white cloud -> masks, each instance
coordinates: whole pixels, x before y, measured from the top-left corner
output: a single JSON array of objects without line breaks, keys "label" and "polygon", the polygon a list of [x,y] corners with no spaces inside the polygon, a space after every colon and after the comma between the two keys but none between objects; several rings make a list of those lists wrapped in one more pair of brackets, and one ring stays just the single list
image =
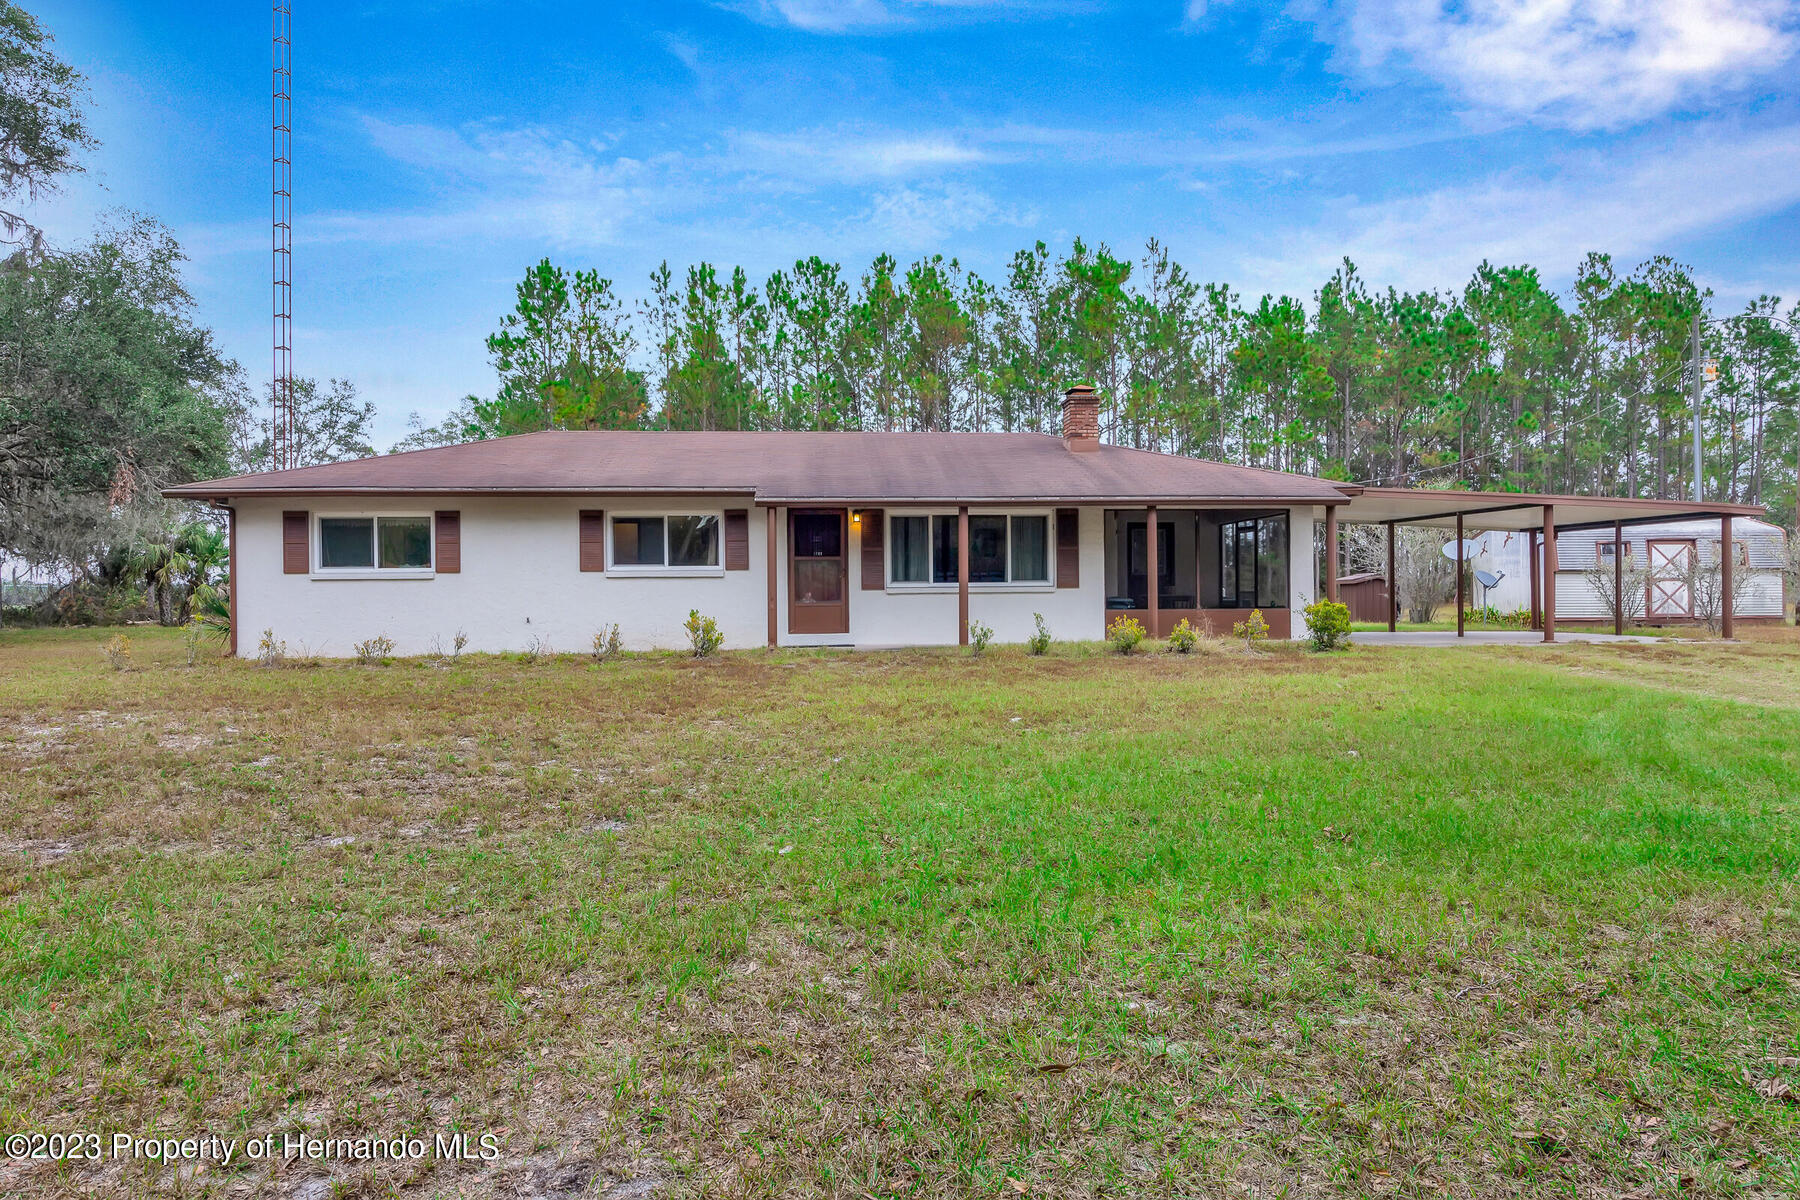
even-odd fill
[{"label": "white cloud", "polygon": [[951,134],[819,129],[788,134],[738,133],[733,139],[736,160],[741,166],[766,174],[807,180],[827,179],[851,182],[936,173],[946,169],[994,161],[995,155]]},{"label": "white cloud", "polygon": [[1667,252],[1678,240],[1784,210],[1800,202],[1800,173],[1790,169],[1800,154],[1800,125],[1753,132],[1714,128],[1697,130],[1672,149],[1655,149],[1648,141],[1570,160],[1559,173],[1539,178],[1517,171],[1417,195],[1366,203],[1349,197],[1328,222],[1274,243],[1269,250],[1244,258],[1238,275],[1246,289],[1308,294],[1347,254],[1369,278],[1410,288],[1437,288],[1459,283],[1482,261],[1534,265],[1552,276],[1572,270],[1589,250],[1626,255]]},{"label": "white cloud", "polygon": [[1405,63],[1442,83],[1471,106],[1576,129],[1616,129],[1743,86],[1782,67],[1796,54],[1796,7],[1786,0],[1358,0],[1347,16],[1348,47],[1365,70],[1391,62]]},{"label": "white cloud", "polygon": [[955,251],[949,236],[995,225],[1022,226],[1034,223],[1038,215],[1003,204],[984,191],[954,184],[940,186],[899,188],[877,194],[868,210],[838,230],[837,240],[866,241],[878,245],[912,249]]},{"label": "white cloud", "polygon": [[812,33],[835,34],[916,26],[936,17],[990,12],[1027,13],[1066,6],[1066,0],[879,0],[713,0],[716,4],[766,24],[786,25]]}]

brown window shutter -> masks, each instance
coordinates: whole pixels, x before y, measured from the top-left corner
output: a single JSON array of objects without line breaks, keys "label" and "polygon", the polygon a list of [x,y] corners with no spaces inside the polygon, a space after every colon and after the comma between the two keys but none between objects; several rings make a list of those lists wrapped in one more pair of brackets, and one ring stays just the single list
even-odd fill
[{"label": "brown window shutter", "polygon": [[283,511],[283,570],[285,574],[307,574],[310,570],[310,549],[309,540],[310,514],[306,511],[290,511]]},{"label": "brown window shutter", "polygon": [[603,572],[605,568],[605,519],[603,510],[581,510],[579,516],[579,570],[583,572]]},{"label": "brown window shutter", "polygon": [[1075,588],[1079,586],[1079,509],[1061,508],[1056,510],[1057,588]]},{"label": "brown window shutter", "polygon": [[885,586],[885,512],[880,509],[861,510],[861,586],[863,590],[882,590]]},{"label": "brown window shutter", "polygon": [[724,569],[728,571],[749,570],[749,555],[748,512],[742,509],[724,511]]},{"label": "brown window shutter", "polygon": [[435,513],[435,568],[438,573],[460,573],[460,510],[440,510]]}]

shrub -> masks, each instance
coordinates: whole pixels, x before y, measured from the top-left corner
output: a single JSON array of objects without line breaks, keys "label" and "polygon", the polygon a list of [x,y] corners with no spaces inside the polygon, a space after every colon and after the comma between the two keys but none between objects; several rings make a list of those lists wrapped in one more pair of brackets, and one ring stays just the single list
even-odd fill
[{"label": "shrub", "polygon": [[539,636],[534,635],[523,650],[519,652],[518,661],[524,665],[534,665],[551,652],[548,643]]},{"label": "shrub", "polygon": [[260,666],[273,667],[281,665],[285,658],[287,649],[285,642],[276,639],[271,628],[264,628],[258,646],[257,661]]},{"label": "shrub", "polygon": [[710,656],[722,646],[725,639],[714,618],[700,615],[697,610],[691,610],[684,626],[688,634],[693,657],[702,658]]},{"label": "shrub", "polygon": [[994,632],[992,628],[978,621],[970,622],[969,631],[971,653],[978,656],[983,652],[991,640]]},{"label": "shrub", "polygon": [[197,664],[202,638],[208,627],[198,615],[190,618],[184,628],[183,639],[186,666],[193,667]]},{"label": "shrub", "polygon": [[1256,641],[1266,640],[1270,628],[1259,609],[1253,609],[1248,618],[1243,621],[1234,623],[1232,627],[1233,635],[1245,641],[1246,645],[1253,645]]},{"label": "shrub", "polygon": [[1168,649],[1171,653],[1190,654],[1198,644],[1200,634],[1190,623],[1186,617],[1180,619],[1168,637]]},{"label": "shrub", "polygon": [[620,654],[622,644],[619,625],[615,623],[609,627],[604,627],[594,634],[591,645],[591,657],[597,662],[603,662]]},{"label": "shrub", "polygon": [[1027,645],[1028,652],[1034,656],[1043,656],[1047,653],[1052,643],[1052,637],[1041,613],[1034,613],[1035,632],[1028,638]]},{"label": "shrub", "polygon": [[1342,648],[1350,642],[1352,631],[1350,613],[1347,605],[1322,598],[1304,607],[1303,612],[1312,647],[1316,651],[1329,651]]},{"label": "shrub", "polygon": [[1143,625],[1133,617],[1122,615],[1113,620],[1107,627],[1106,634],[1107,640],[1119,654],[1130,655],[1147,636]]},{"label": "shrub", "polygon": [[378,635],[365,641],[355,644],[353,648],[358,661],[364,665],[370,665],[384,661],[393,655],[395,647],[393,640],[383,635]]},{"label": "shrub", "polygon": [[131,643],[129,637],[123,634],[115,634],[102,645],[102,653],[109,665],[116,671],[123,671],[129,668],[131,663]]},{"label": "shrub", "polygon": [[457,660],[468,641],[468,637],[464,631],[459,629],[452,638],[452,661]]}]

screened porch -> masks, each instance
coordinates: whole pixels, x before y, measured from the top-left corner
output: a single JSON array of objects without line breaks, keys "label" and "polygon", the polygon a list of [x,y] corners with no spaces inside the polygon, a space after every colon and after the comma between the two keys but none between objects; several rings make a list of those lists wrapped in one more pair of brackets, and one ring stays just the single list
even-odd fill
[{"label": "screened porch", "polygon": [[[1121,614],[1137,618],[1154,637],[1165,637],[1181,620],[1223,634],[1254,610],[1260,610],[1273,638],[1290,637],[1290,521],[1288,512],[1160,508],[1106,509],[1103,524],[1105,553],[1107,621]],[[1154,524],[1154,544],[1148,533]]]}]

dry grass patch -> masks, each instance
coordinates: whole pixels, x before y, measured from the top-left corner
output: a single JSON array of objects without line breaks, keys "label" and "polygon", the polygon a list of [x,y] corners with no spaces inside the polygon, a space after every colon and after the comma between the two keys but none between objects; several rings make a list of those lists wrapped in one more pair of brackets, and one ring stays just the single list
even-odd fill
[{"label": "dry grass patch", "polygon": [[[175,638],[139,637],[133,672],[104,671],[90,633],[0,634],[0,767],[14,784],[0,826],[0,976],[8,1038],[0,1049],[0,1123],[6,1130],[90,1127],[145,1133],[431,1135],[455,1128],[498,1135],[496,1161],[234,1167],[184,1180],[185,1193],[564,1195],[1772,1195],[1800,1188],[1800,1036],[1793,800],[1800,712],[1719,698],[1716,677],[1780,680],[1800,663],[1795,646],[1684,646],[1652,660],[1630,647],[1309,655],[1290,647],[1123,659],[1081,646],[1054,653],[739,654],[699,663],[668,657],[266,670],[235,662],[184,669]],[[162,1194],[174,1178],[155,1164],[0,1166],[7,1193]]]}]

